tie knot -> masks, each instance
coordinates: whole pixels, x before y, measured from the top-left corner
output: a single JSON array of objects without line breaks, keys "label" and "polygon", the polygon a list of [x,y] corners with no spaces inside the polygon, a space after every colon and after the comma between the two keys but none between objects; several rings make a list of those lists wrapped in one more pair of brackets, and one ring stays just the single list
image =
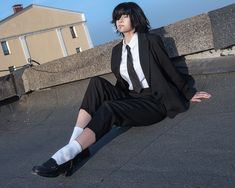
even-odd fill
[{"label": "tie knot", "polygon": [[127,45],[126,46],[127,51],[130,51],[130,47],[131,46]]}]

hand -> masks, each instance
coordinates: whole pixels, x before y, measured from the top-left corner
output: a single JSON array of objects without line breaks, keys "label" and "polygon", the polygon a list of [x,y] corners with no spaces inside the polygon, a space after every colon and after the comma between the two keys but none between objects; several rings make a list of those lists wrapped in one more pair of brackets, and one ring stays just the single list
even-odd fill
[{"label": "hand", "polygon": [[199,91],[201,92],[196,92],[196,94],[192,97],[190,101],[195,102],[201,102],[203,98],[204,99],[209,99],[211,96],[212,95],[208,93],[203,91]]}]

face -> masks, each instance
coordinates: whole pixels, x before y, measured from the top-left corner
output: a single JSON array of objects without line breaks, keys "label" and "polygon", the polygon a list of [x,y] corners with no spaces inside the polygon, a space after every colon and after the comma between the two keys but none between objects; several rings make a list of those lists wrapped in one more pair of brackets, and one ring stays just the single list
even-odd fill
[{"label": "face", "polygon": [[116,20],[116,26],[118,31],[124,34],[125,33],[132,31],[133,31],[133,29],[131,23],[130,16],[128,15],[122,15],[119,20]]}]

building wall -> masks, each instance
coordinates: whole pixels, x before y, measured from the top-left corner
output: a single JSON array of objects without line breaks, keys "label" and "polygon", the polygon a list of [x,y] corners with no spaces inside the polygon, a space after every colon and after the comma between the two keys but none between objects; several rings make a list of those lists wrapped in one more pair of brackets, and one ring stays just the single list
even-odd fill
[{"label": "building wall", "polygon": [[[11,66],[16,65],[14,66],[19,66],[24,65],[21,63],[26,61],[24,55],[21,45],[20,40],[17,38],[15,39],[8,40],[8,42],[10,50],[10,55],[4,55],[1,46],[0,49],[0,70],[8,70],[8,67]],[[8,74],[8,72],[0,72],[0,76]]]},{"label": "building wall", "polygon": [[[0,41],[7,41],[10,48],[11,54],[5,56],[0,45],[0,70],[6,70],[10,66],[15,66],[17,67],[22,66],[28,63],[27,59],[30,57],[35,60],[42,64],[52,60],[60,58],[77,53],[76,48],[80,47],[82,51],[90,48],[89,42],[89,38],[87,38],[86,29],[84,26],[84,15],[82,14],[65,11],[57,11],[54,9],[37,7],[37,6],[22,12],[24,13],[19,13],[13,18],[0,24]],[[70,29],[71,26],[74,26],[76,30],[77,35],[76,39],[72,37]],[[22,47],[22,42],[19,38],[24,36],[26,46]],[[0,72],[0,76],[4,75],[9,74],[9,72]],[[25,55],[23,48],[28,51],[28,55]],[[58,30],[61,35],[62,39],[58,35]]]},{"label": "building wall", "polygon": [[37,7],[38,6],[34,6],[26,11],[20,12],[11,19],[8,20],[0,25],[0,34],[1,38],[11,37],[16,35],[20,35],[50,28],[58,27],[62,25],[65,25],[84,21],[83,18],[82,14],[70,12],[68,11],[59,11],[54,9]]},{"label": "building wall", "polygon": [[76,50],[76,48],[81,47],[81,49],[82,51],[90,48],[87,40],[86,35],[84,28],[82,24],[78,24],[80,25],[75,25],[76,32],[77,34],[77,38],[72,38],[71,34],[70,29],[71,28],[67,27],[62,30],[62,34],[64,39],[65,45],[67,49],[68,55],[71,55],[77,53]]},{"label": "building wall", "polygon": [[30,54],[31,58],[41,63],[44,63],[49,61],[55,59],[63,57],[63,56],[58,39],[55,31],[50,31],[46,32],[29,36],[26,38]]}]

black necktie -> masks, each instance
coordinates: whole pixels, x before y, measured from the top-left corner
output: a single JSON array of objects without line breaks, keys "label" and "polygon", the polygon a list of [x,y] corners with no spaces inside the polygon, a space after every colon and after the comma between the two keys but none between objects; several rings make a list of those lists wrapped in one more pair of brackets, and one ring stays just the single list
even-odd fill
[{"label": "black necktie", "polygon": [[130,48],[127,44],[126,46],[127,52],[127,68],[129,76],[133,86],[134,91],[138,92],[136,93],[140,93],[140,92],[142,89],[139,79],[134,69],[133,62],[132,54],[131,53]]}]

